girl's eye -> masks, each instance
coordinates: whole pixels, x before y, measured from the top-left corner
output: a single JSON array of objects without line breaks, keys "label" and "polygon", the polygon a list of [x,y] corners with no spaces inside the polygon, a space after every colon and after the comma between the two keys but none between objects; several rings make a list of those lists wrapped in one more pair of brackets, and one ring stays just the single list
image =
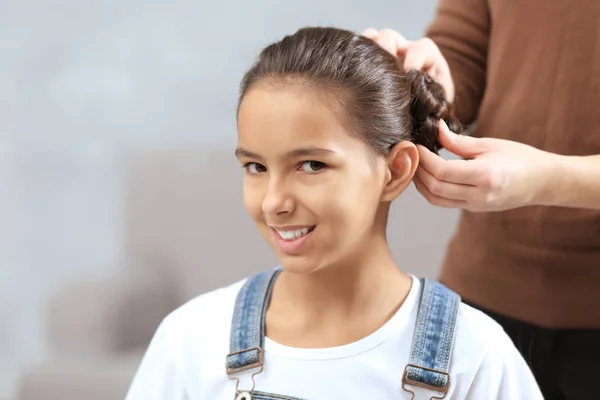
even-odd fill
[{"label": "girl's eye", "polygon": [[261,173],[266,171],[266,167],[260,164],[254,162],[250,162],[246,164],[245,163],[244,167],[248,173],[253,175]]},{"label": "girl's eye", "polygon": [[311,173],[316,173],[320,171],[322,169],[326,167],[326,166],[323,162],[315,161],[306,161],[302,163],[301,167],[304,172]]}]

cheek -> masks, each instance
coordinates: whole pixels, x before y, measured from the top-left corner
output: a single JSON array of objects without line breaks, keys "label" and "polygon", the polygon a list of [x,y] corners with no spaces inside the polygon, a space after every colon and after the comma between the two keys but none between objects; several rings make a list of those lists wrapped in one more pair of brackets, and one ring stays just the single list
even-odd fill
[{"label": "cheek", "polygon": [[262,197],[260,188],[255,184],[248,183],[245,179],[243,187],[243,201],[246,209],[250,216],[255,220],[262,219]]},{"label": "cheek", "polygon": [[344,207],[347,219],[358,228],[366,225],[370,226],[373,222],[380,203],[380,195],[376,192],[374,187],[368,184],[359,188],[351,193],[349,193],[344,202]]},{"label": "cheek", "polygon": [[369,224],[373,221],[374,217],[379,205],[381,188],[371,176],[358,179],[356,177],[345,179],[330,185],[317,195],[312,196],[312,204],[318,204],[319,214],[334,224],[333,228],[357,228],[362,225]]}]

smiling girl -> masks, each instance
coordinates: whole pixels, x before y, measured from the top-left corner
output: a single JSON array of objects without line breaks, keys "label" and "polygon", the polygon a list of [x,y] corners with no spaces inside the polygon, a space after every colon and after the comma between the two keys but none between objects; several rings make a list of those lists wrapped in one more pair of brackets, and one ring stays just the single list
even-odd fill
[{"label": "smiling girl", "polygon": [[437,133],[440,120],[459,130],[450,115],[443,89],[427,75],[418,71],[402,72],[393,57],[369,39],[344,30],[329,28],[305,28],[265,48],[243,79],[238,112],[238,144],[235,153],[245,170],[244,203],[263,237],[277,255],[280,266],[218,290],[197,297],[170,314],[159,326],[128,393],[127,400],[378,399],[438,398],[488,400],[542,399],[529,369],[501,327],[480,312],[461,303],[458,296],[440,284],[402,272],[391,255],[385,236],[390,204],[409,186],[419,162],[417,144],[438,151]]}]

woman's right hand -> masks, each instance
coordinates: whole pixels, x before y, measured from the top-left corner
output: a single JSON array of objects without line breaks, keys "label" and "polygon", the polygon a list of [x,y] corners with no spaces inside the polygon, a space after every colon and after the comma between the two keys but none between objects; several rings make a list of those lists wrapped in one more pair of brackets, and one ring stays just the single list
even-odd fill
[{"label": "woman's right hand", "polygon": [[452,103],[454,99],[455,91],[454,85],[448,64],[438,47],[431,39],[425,38],[415,41],[409,41],[402,36],[399,32],[389,29],[378,30],[371,28],[367,28],[361,35],[371,39],[384,49],[396,57],[404,70],[416,69],[427,73],[437,82],[443,87],[446,93],[447,100]]}]

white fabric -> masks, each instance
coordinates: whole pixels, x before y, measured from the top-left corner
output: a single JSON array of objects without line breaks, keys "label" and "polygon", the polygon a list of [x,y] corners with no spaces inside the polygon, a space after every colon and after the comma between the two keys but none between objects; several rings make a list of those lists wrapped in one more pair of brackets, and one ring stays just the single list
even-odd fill
[{"label": "white fabric", "polygon": [[[353,399],[410,399],[410,394],[402,389],[401,380],[405,365],[408,361],[417,313],[420,281],[414,277],[412,289],[399,311],[380,329],[359,341],[335,348],[319,349],[303,349],[287,347],[265,338],[265,370],[256,377],[256,390],[310,400]],[[235,300],[243,281],[197,297],[170,314],[159,327],[132,383],[126,400],[235,400],[235,382],[228,379],[225,373],[225,358],[228,353],[230,328]],[[501,327],[488,316],[462,303],[459,310],[456,336],[450,368],[451,386],[446,399],[501,400],[527,399],[534,400],[543,398],[527,365]],[[435,393],[416,388],[416,399],[430,399]],[[241,389],[249,389],[251,382],[248,373],[242,374]]]}]

